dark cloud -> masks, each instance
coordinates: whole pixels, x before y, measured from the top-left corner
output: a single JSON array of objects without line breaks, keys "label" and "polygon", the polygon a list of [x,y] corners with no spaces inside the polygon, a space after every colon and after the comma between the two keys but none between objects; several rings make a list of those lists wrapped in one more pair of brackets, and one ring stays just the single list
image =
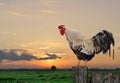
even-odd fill
[{"label": "dark cloud", "polygon": [[27,52],[27,50],[23,49],[10,49],[10,51],[16,51],[23,52]]},{"label": "dark cloud", "polygon": [[55,59],[59,58],[60,59],[62,58],[55,54],[46,53],[47,57],[42,57],[44,58],[41,57],[36,60],[46,60]]},{"label": "dark cloud", "polygon": [[[59,58],[60,59],[62,58],[57,55],[55,54],[46,53],[47,57],[42,57],[44,58],[41,57],[39,58],[27,52],[29,51],[22,49],[12,49],[8,50],[4,49],[5,50],[0,50],[0,62],[4,61],[5,60],[10,61],[14,61],[27,60],[27,61],[34,60],[44,60],[55,59]],[[19,52],[20,52],[20,53],[19,54]]]},{"label": "dark cloud", "polygon": [[29,60],[27,61],[38,58],[29,53],[25,52],[24,52],[19,55],[16,53],[16,50],[12,50],[14,49],[7,51],[9,50],[0,50],[0,62],[2,62],[4,60],[16,61],[23,60]]}]

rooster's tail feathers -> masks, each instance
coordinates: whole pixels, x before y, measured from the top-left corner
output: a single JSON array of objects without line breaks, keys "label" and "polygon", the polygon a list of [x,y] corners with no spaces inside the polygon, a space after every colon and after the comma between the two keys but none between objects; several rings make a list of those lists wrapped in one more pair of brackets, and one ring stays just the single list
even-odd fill
[{"label": "rooster's tail feathers", "polygon": [[[103,30],[97,34],[96,35],[92,37],[92,39],[94,43],[94,47],[98,48],[99,47],[100,48],[99,52],[103,52],[103,54],[107,52],[109,49],[109,53],[111,56],[111,47],[110,47],[112,43],[113,47],[115,44],[114,39],[112,33],[109,32],[105,30]],[[114,58],[114,53],[113,56]],[[98,53],[97,51],[96,53]]]}]

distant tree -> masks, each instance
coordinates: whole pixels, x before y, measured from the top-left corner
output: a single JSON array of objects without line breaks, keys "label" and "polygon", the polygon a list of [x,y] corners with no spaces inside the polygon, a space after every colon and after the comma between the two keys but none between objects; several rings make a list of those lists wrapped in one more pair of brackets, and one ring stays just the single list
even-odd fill
[{"label": "distant tree", "polygon": [[120,70],[120,68],[116,68],[116,70]]},{"label": "distant tree", "polygon": [[56,66],[51,66],[51,70],[56,70]]}]

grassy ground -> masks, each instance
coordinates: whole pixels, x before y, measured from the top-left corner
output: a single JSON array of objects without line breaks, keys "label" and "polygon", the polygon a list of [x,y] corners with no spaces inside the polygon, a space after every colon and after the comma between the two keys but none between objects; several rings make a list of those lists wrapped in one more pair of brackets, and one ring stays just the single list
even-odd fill
[{"label": "grassy ground", "polygon": [[0,83],[72,83],[72,71],[68,70],[57,70],[53,71],[49,70],[38,70],[34,69],[36,70],[0,70]]},{"label": "grassy ground", "polygon": [[[47,70],[31,69],[27,69],[29,70],[25,69],[20,69],[16,70],[8,69],[7,70],[1,69],[0,72],[0,83],[72,83],[72,70],[54,70],[56,71]],[[120,77],[120,69],[101,69],[103,70],[97,69],[89,69],[88,71],[89,75],[91,72],[100,72],[105,73],[114,72],[119,74],[119,79]]]}]

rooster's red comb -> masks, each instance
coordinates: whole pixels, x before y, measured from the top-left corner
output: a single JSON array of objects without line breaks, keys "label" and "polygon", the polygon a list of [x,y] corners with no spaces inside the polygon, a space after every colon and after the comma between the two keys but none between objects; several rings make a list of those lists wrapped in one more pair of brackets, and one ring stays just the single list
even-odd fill
[{"label": "rooster's red comb", "polygon": [[60,25],[59,24],[58,29],[60,29],[66,25]]}]

